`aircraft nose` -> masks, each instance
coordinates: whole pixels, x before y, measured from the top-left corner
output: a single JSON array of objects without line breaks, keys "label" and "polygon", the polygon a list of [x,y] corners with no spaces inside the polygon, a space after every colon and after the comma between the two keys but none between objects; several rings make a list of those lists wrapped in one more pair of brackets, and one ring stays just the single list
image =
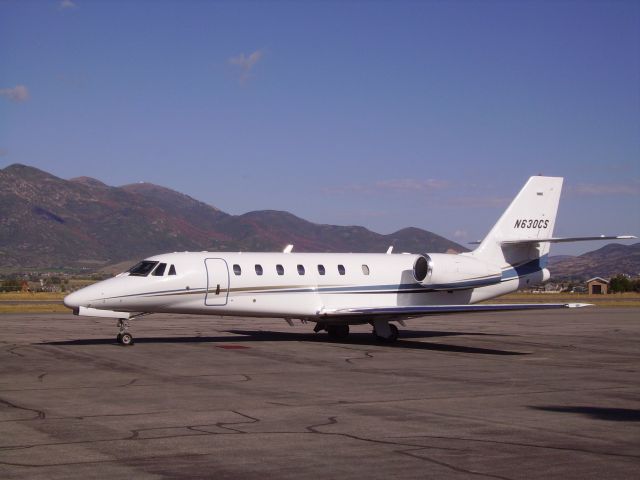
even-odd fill
[{"label": "aircraft nose", "polygon": [[65,306],[72,309],[76,309],[83,305],[83,300],[84,295],[79,291],[70,294],[64,297],[63,302]]}]

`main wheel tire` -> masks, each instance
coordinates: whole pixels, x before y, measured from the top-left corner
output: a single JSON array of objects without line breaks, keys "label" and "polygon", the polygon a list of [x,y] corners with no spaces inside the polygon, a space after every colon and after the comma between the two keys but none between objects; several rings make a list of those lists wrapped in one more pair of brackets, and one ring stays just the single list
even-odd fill
[{"label": "main wheel tire", "polygon": [[134,341],[132,335],[129,333],[122,333],[120,337],[120,343],[125,346],[133,345]]},{"label": "main wheel tire", "polygon": [[399,331],[396,325],[392,324],[389,325],[391,331],[391,335],[387,341],[394,342],[398,339],[399,333]]},{"label": "main wheel tire", "polygon": [[334,340],[341,340],[347,338],[349,334],[349,325],[328,325],[327,328],[327,332],[329,337]]},{"label": "main wheel tire", "polygon": [[399,331],[396,325],[392,324],[389,324],[390,331],[390,335],[389,337],[385,337],[378,335],[378,334],[374,328],[373,333],[377,340],[383,343],[392,343],[396,341],[397,341],[399,335]]}]

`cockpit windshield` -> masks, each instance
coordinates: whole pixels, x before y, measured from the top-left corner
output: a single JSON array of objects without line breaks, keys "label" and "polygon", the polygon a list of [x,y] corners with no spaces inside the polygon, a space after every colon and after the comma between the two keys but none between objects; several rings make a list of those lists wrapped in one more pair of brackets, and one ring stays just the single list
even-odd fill
[{"label": "cockpit windshield", "polygon": [[147,276],[154,268],[159,262],[155,261],[141,261],[130,269],[129,268],[128,272],[130,276]]}]

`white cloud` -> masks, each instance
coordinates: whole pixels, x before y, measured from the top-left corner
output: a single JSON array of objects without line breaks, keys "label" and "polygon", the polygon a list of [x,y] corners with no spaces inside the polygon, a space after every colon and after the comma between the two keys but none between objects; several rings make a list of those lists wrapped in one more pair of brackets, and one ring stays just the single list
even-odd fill
[{"label": "white cloud", "polygon": [[569,187],[568,190],[572,193],[585,196],[597,196],[620,195],[640,195],[640,182],[637,181],[633,183],[621,184],[588,184],[584,183]]},{"label": "white cloud", "polygon": [[430,192],[443,189],[449,186],[449,183],[443,180],[430,179],[422,180],[410,178],[403,178],[399,179],[386,179],[364,184],[355,184],[324,188],[325,193],[360,193],[373,194],[385,192]]},{"label": "white cloud", "polygon": [[59,9],[63,10],[66,9],[72,9],[77,7],[77,4],[72,0],[61,0],[59,3]]},{"label": "white cloud", "polygon": [[27,87],[23,85],[18,85],[12,88],[6,88],[0,89],[0,95],[5,97],[12,101],[17,102],[23,102],[29,100],[29,92]]},{"label": "white cloud", "polygon": [[404,179],[396,179],[384,180],[376,182],[374,186],[378,189],[387,190],[401,190],[424,191],[441,189],[447,187],[448,183],[444,181],[432,179],[422,180],[418,180],[411,178],[406,178]]},{"label": "white cloud", "polygon": [[234,57],[232,57],[227,61],[232,65],[237,67],[240,71],[240,81],[245,82],[249,77],[251,71],[256,64],[261,60],[264,55],[264,51],[260,49],[246,55],[242,53]]},{"label": "white cloud", "polygon": [[456,196],[446,200],[443,204],[451,207],[474,208],[485,208],[504,207],[509,204],[512,199],[507,197],[497,196]]}]

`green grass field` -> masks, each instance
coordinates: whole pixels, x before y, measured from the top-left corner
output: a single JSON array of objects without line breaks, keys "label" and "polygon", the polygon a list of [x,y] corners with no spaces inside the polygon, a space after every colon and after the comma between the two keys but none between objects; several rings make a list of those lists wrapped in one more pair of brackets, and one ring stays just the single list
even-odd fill
[{"label": "green grass field", "polygon": [[[604,307],[640,307],[640,293],[633,293],[598,295],[574,294],[561,293],[557,294],[547,294],[513,293],[483,303],[590,303]],[[62,304],[65,293],[19,293],[0,293],[0,314],[5,313],[50,313],[71,312]]]}]

